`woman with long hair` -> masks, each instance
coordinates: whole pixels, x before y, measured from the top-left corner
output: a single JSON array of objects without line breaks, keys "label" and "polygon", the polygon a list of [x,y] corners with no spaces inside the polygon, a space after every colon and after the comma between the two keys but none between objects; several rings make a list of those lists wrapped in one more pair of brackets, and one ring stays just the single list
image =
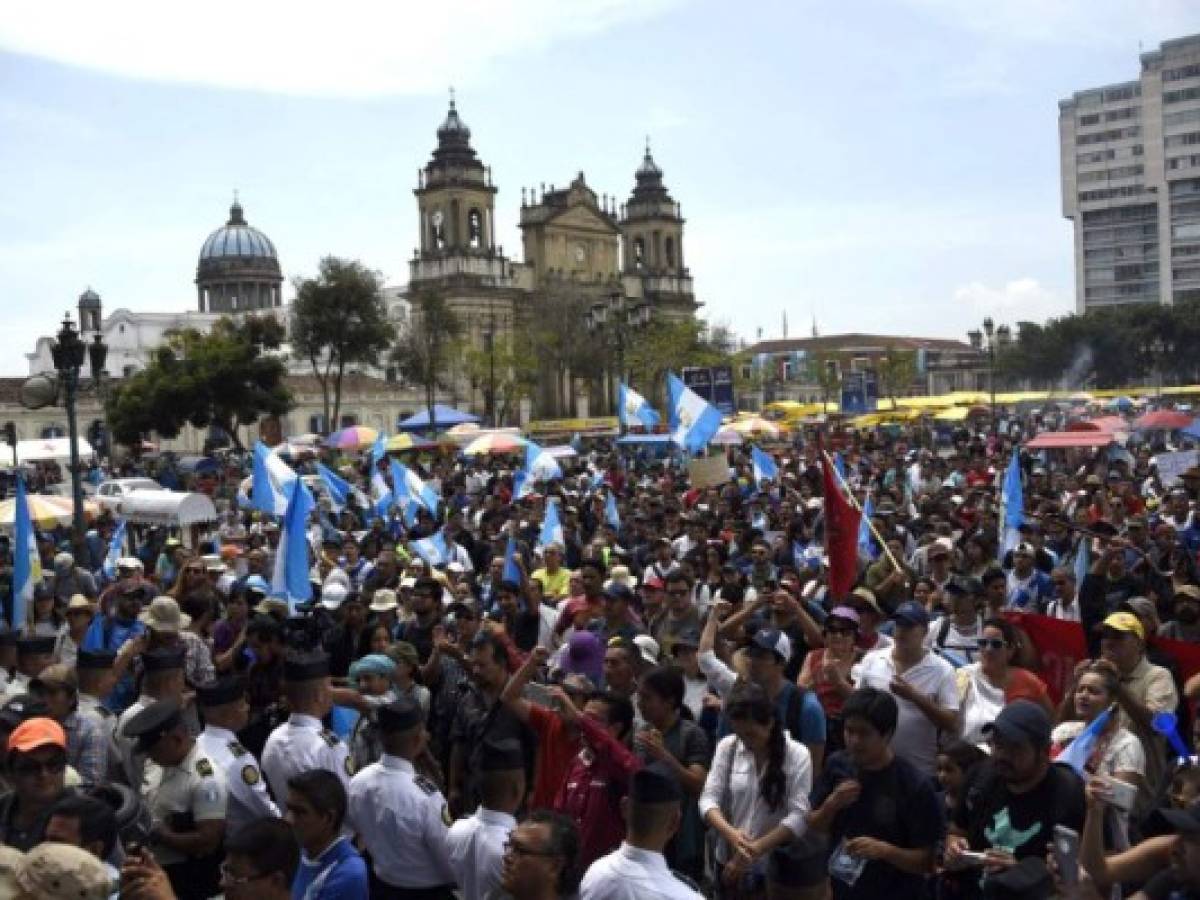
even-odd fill
[{"label": "woman with long hair", "polygon": [[1033,673],[1014,664],[1014,659],[1020,650],[1019,634],[1006,619],[990,618],[985,620],[978,642],[979,661],[957,669],[957,679],[961,700],[962,738],[971,743],[982,743],[985,739],[983,728],[992,723],[1003,708],[1018,699],[1031,700],[1044,708],[1051,721],[1056,717],[1045,683]]},{"label": "woman with long hair", "polygon": [[762,688],[749,682],[738,685],[730,695],[725,709],[733,733],[719,742],[700,802],[700,813],[717,838],[715,853],[721,897],[747,900],[776,894],[770,885],[786,875],[787,860],[778,860],[775,852],[804,833],[812,781],[812,763],[807,749],[788,735],[776,717],[774,705]]},{"label": "woman with long hair", "polygon": [[165,594],[179,601],[188,593],[201,588],[207,584],[207,573],[203,559],[198,556],[191,556],[178,568],[178,575],[175,582]]}]

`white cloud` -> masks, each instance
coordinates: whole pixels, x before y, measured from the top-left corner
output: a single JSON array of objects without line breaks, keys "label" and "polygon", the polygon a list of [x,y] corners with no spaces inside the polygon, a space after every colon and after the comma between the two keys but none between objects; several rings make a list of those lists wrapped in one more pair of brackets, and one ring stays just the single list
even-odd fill
[{"label": "white cloud", "polygon": [[976,281],[958,287],[953,294],[955,305],[971,309],[980,316],[990,316],[998,322],[1016,323],[1022,321],[1041,322],[1051,317],[1060,316],[1074,311],[1074,298],[1064,292],[1047,287],[1033,277],[1021,277],[997,287],[992,287]]},{"label": "white cloud", "polygon": [[499,59],[535,51],[561,41],[594,35],[625,24],[647,20],[686,0],[444,0],[433,5],[411,1],[347,0],[336,5],[276,0],[213,0],[199,5],[137,0],[103,4],[61,1],[27,4],[0,19],[0,48],[128,77],[310,96],[373,96],[438,92],[477,80]]}]

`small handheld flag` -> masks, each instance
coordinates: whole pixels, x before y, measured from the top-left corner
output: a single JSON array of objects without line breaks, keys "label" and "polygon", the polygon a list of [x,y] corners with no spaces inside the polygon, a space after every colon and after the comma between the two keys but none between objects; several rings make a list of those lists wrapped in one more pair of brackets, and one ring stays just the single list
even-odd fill
[{"label": "small handheld flag", "polygon": [[443,532],[439,530],[435,535],[412,543],[412,549],[432,567],[444,565],[449,561],[450,552]]},{"label": "small handheld flag", "polygon": [[103,574],[106,579],[111,580],[115,579],[117,574],[117,563],[122,554],[126,528],[126,519],[120,518],[114,528],[108,546],[103,566]]},{"label": "small handheld flag", "polygon": [[283,520],[279,544],[277,549],[272,581],[272,595],[287,598],[290,609],[294,613],[296,604],[312,599],[312,590],[309,578],[309,551],[307,535],[308,518],[315,505],[312,495],[301,479],[295,478],[289,487],[288,505]]},{"label": "small handheld flag", "polygon": [[511,581],[519,585],[522,583],[522,573],[516,562],[516,542],[514,537],[509,536],[504,557],[504,564],[502,574],[502,580]]},{"label": "small handheld flag", "polygon": [[658,414],[649,404],[644,397],[621,381],[618,387],[618,410],[620,423],[623,428],[627,428],[634,424],[640,425],[647,431],[651,431],[659,424],[660,418]]},{"label": "small handheld flag", "polygon": [[543,448],[530,440],[525,447],[525,471],[532,480],[548,481],[563,478],[563,472],[557,460]]},{"label": "small handheld flag", "polygon": [[323,464],[317,463],[318,473],[329,495],[333,511],[340,513],[345,507],[352,490],[351,484]]},{"label": "small handheld flag", "polygon": [[1003,518],[1001,524],[1002,529],[999,555],[1001,559],[1020,542],[1019,528],[1024,522],[1023,489],[1018,449],[1014,448],[1010,462],[1005,474],[1002,489]]},{"label": "small handheld flag", "polygon": [[253,450],[252,486],[250,496],[251,508],[276,516],[283,516],[287,510],[290,484],[298,479],[298,475],[278,455],[273,453],[263,442],[257,441]]},{"label": "small handheld flag", "polygon": [[754,479],[756,488],[763,480],[774,481],[778,478],[778,467],[772,456],[756,446],[752,446],[751,453]]},{"label": "small handheld flag", "polygon": [[879,554],[872,538],[870,523],[871,518],[874,514],[874,509],[872,497],[868,494],[862,506],[862,510],[858,538],[858,545],[860,552],[872,559],[877,558]]},{"label": "small handheld flag", "polygon": [[564,531],[559,517],[557,499],[551,498],[547,502],[537,547],[541,548],[553,543],[565,546]]},{"label": "small handheld flag", "polygon": [[688,453],[696,454],[703,450],[719,429],[721,422],[721,412],[689,388],[675,373],[668,373],[668,388],[670,403],[672,434],[673,440]]},{"label": "small handheld flag", "polygon": [[1097,744],[1115,709],[1115,704],[1101,713],[1078,734],[1074,739],[1058,756],[1054,761],[1070,766],[1082,777],[1086,778],[1085,767]]},{"label": "small handheld flag", "polygon": [[610,491],[607,495],[605,507],[605,516],[607,524],[618,531],[621,527],[621,520],[616,500],[615,494]]},{"label": "small handheld flag", "polygon": [[34,595],[35,585],[42,580],[41,565],[36,543],[36,538],[29,509],[24,479],[19,473],[17,477],[14,516],[13,577],[12,582],[13,599],[11,628],[16,632],[25,626],[28,610]]}]

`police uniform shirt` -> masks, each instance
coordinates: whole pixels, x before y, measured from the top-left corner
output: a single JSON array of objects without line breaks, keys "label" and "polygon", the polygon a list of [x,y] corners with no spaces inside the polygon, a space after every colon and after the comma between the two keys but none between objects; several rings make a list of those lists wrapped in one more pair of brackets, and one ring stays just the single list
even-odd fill
[{"label": "police uniform shirt", "polygon": [[[174,831],[188,830],[179,823],[180,818],[187,817],[194,823],[226,819],[227,790],[224,776],[196,742],[179,765],[164,768],[158,766],[148,767],[141,795],[155,822],[162,824]],[[188,857],[175,849],[155,843],[152,847],[155,857],[164,866],[186,861]]]},{"label": "police uniform shirt", "polygon": [[80,692],[77,696],[77,708],[80,714],[87,716],[99,724],[102,735],[111,742],[112,733],[117,719],[111,711],[104,707],[100,699]]},{"label": "police uniform shirt", "polygon": [[224,776],[228,795],[226,820],[228,833],[233,833],[248,822],[264,817],[279,817],[280,813],[268,792],[257,761],[238,741],[232,731],[209,724],[196,740],[203,752]]},{"label": "police uniform shirt", "polygon": [[332,732],[324,729],[320,720],[311,716],[293,713],[285,723],[277,727],[268,738],[263,753],[261,767],[280,810],[285,809],[288,792],[287,781],[293,776],[311,769],[324,769],[338,774],[347,787],[353,771],[348,746]]},{"label": "police uniform shirt", "polygon": [[498,900],[507,896],[499,885],[505,844],[517,823],[514,817],[508,813],[487,809],[481,806],[474,815],[455,822],[447,833],[446,842],[450,863],[465,900]]},{"label": "police uniform shirt", "polygon": [[434,784],[422,776],[417,776],[410,761],[385,753],[379,762],[366,767],[350,781],[348,823],[359,836],[371,858],[376,876],[390,886],[405,888],[427,888],[455,883],[455,875],[447,852],[446,839],[451,820],[445,800]]},{"label": "police uniform shirt", "polygon": [[596,861],[588,870],[581,884],[579,896],[580,900],[703,900],[702,895],[672,874],[661,853],[633,847],[627,843],[623,843],[618,849]]},{"label": "police uniform shirt", "polygon": [[155,699],[141,694],[128,708],[117,717],[112,733],[112,742],[109,755],[109,769],[113,778],[136,790],[141,786],[146,765],[146,756],[136,750],[137,740],[124,735],[124,726],[135,716],[153,703]]}]

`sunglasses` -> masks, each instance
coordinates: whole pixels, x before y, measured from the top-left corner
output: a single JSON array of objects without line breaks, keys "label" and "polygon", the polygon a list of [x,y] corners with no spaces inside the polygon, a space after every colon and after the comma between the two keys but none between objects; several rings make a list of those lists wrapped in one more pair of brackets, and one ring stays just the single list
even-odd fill
[{"label": "sunglasses", "polygon": [[985,638],[978,638],[977,645],[980,650],[1002,650],[1007,646],[1007,642],[1003,639]]}]

